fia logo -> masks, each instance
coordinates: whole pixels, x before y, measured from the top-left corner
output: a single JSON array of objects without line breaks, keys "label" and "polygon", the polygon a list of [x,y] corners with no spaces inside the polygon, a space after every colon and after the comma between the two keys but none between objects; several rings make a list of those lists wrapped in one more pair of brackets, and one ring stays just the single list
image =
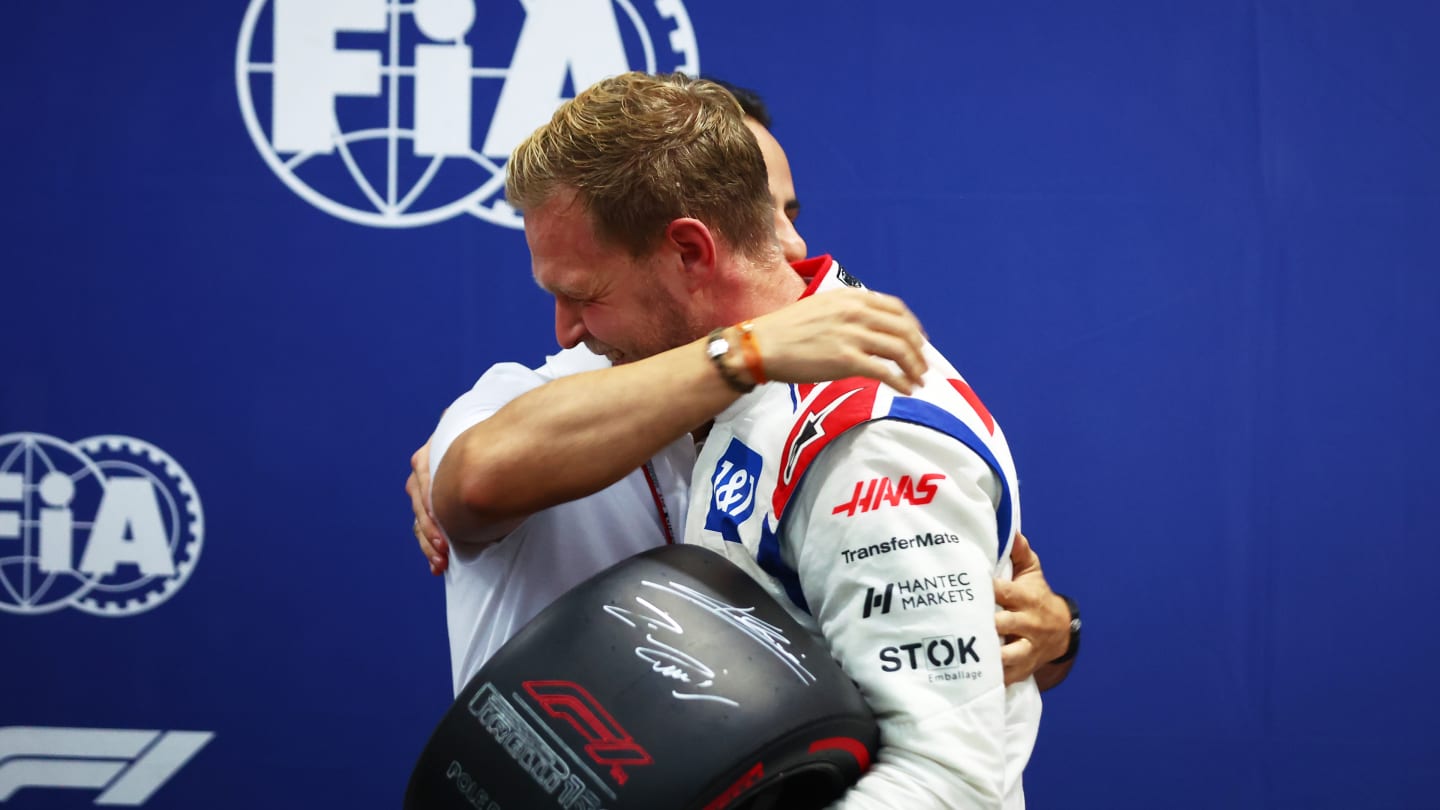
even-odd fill
[{"label": "fia logo", "polygon": [[725,540],[732,542],[741,542],[738,526],[753,514],[757,482],[764,464],[761,456],[733,437],[731,442],[718,462],[711,479],[711,504],[706,518],[705,529],[720,533]]},{"label": "fia logo", "polygon": [[71,443],[39,433],[16,433],[0,436],[0,611],[22,614],[48,613],[70,606],[92,615],[118,617],[145,612],[164,602],[184,584],[193,571],[203,544],[204,524],[201,503],[189,476],[170,455],[143,440],[122,436],[98,436]]},{"label": "fia logo", "polygon": [[247,130],[269,167],[296,195],[332,215],[360,225],[416,228],[468,213],[498,225],[521,228],[521,218],[503,199],[504,165],[514,147],[547,119],[564,100],[598,80],[631,70],[699,74],[698,46],[683,0],[522,0],[518,3],[488,3],[478,10],[475,0],[251,0],[241,27],[235,65],[238,97]]}]

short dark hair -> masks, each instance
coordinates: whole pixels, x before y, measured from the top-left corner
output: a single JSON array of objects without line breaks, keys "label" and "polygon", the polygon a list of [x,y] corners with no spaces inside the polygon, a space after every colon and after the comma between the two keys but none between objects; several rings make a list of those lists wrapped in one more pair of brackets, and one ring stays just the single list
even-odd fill
[{"label": "short dark hair", "polygon": [[747,116],[755,120],[768,130],[772,128],[772,119],[765,103],[759,93],[752,89],[739,86],[712,76],[707,76],[706,79],[724,88],[734,96]]}]

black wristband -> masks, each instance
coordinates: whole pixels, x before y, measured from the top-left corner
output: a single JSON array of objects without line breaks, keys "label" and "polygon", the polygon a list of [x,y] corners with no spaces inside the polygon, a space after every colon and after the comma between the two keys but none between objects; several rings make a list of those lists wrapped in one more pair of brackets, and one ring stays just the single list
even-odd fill
[{"label": "black wristband", "polygon": [[1056,593],[1065,602],[1071,615],[1069,644],[1064,654],[1049,663],[1060,664],[1068,662],[1074,659],[1078,653],[1080,646],[1080,640],[1082,624],[1078,606],[1074,600],[1067,596]]}]

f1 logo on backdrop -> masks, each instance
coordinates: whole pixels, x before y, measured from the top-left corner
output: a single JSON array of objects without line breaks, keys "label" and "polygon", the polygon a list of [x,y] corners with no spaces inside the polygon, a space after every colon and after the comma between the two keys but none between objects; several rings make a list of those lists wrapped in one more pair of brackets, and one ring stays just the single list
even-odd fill
[{"label": "f1 logo on backdrop", "polygon": [[143,440],[124,436],[96,436],[72,443],[39,433],[16,433],[0,436],[0,611],[21,614],[50,613],[68,606],[96,616],[121,617],[149,611],[173,595],[190,577],[202,548],[204,528],[201,502],[187,473],[165,452]]},{"label": "f1 logo on backdrop", "polygon": [[141,806],[215,736],[209,732],[37,727],[0,727],[0,803],[9,802],[18,791],[28,788],[104,789],[93,803],[114,806]]},{"label": "f1 logo on backdrop", "polygon": [[469,213],[498,225],[521,228],[521,218],[503,199],[504,165],[514,147],[551,116],[558,104],[595,81],[630,70],[699,74],[696,38],[682,0],[513,0],[252,0],[243,19],[236,56],[236,82],[242,115],[251,138],[276,176],[306,201],[340,219],[375,227],[416,227]]}]

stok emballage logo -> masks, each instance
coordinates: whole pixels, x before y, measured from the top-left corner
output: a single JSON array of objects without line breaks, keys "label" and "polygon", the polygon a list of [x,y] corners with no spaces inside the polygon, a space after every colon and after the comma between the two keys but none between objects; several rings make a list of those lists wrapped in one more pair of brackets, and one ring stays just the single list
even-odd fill
[{"label": "stok emballage logo", "polygon": [[699,73],[698,47],[683,0],[530,0],[478,3],[473,0],[251,0],[241,26],[235,66],[240,109],[250,136],[271,169],[296,194],[327,213],[358,224],[385,227],[412,227],[440,222],[466,212],[498,225],[520,228],[522,220],[503,198],[504,164],[513,148],[549,117],[561,102],[597,80],[628,71]]},{"label": "stok emballage logo", "polygon": [[203,545],[204,523],[201,502],[186,471],[165,452],[143,440],[124,436],[97,436],[71,443],[39,433],[16,433],[0,436],[0,612],[37,615],[71,607],[93,615],[115,617],[145,612],[166,601],[189,579]]}]

